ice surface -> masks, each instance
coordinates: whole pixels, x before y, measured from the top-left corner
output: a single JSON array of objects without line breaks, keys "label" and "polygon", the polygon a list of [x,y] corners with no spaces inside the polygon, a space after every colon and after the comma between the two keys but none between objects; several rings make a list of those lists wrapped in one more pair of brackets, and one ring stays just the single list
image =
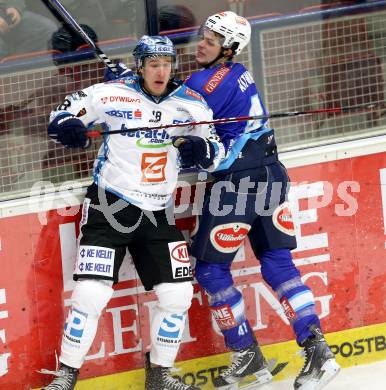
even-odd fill
[{"label": "ice surface", "polygon": [[[366,365],[360,365],[342,369],[336,378],[326,386],[323,390],[386,390],[386,361],[382,361]],[[252,388],[247,390],[285,390],[293,389],[293,384],[294,378],[290,380],[280,381],[275,381],[257,388]]]}]

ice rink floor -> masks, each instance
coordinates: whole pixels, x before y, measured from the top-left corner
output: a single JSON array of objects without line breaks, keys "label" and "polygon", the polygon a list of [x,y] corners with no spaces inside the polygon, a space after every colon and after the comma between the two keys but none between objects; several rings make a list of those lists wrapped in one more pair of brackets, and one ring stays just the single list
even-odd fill
[{"label": "ice rink floor", "polygon": [[[367,365],[361,365],[348,368],[342,369],[336,378],[326,386],[323,390],[386,390],[386,361],[379,362]],[[293,389],[293,379],[283,381],[275,382],[261,386],[257,390],[285,390]]]}]

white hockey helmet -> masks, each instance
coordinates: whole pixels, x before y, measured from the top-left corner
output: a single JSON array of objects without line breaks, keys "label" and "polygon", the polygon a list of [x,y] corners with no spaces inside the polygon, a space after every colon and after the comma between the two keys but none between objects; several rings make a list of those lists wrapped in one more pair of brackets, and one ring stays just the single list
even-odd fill
[{"label": "white hockey helmet", "polygon": [[223,36],[224,40],[221,42],[222,48],[231,48],[235,55],[239,54],[245,46],[249,43],[251,35],[251,26],[247,19],[244,18],[231,11],[224,11],[208,17],[204,25],[204,27]]}]

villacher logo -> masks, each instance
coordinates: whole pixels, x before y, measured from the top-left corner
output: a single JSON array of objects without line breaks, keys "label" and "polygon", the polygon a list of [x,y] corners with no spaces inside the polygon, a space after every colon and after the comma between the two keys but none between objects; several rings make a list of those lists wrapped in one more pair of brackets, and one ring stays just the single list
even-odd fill
[{"label": "villacher logo", "polygon": [[282,232],[291,236],[295,236],[295,232],[292,214],[291,213],[288,202],[284,202],[284,203],[277,207],[272,216],[274,225],[278,230],[282,231]]},{"label": "villacher logo", "polygon": [[217,226],[213,228],[210,234],[210,240],[213,246],[219,251],[225,253],[231,253],[237,251],[240,246],[251,228],[251,226],[240,222],[241,223],[231,223]]}]

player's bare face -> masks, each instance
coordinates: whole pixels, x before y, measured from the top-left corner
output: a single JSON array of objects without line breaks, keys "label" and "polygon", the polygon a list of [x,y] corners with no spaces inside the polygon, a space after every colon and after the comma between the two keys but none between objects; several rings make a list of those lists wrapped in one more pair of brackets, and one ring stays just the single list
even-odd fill
[{"label": "player's bare face", "polygon": [[161,56],[159,57],[149,57],[145,59],[144,65],[142,69],[142,76],[144,80],[144,86],[148,92],[154,96],[160,96],[164,94],[166,90],[169,79],[170,79],[172,66],[172,57]]},{"label": "player's bare face", "polygon": [[220,39],[214,32],[207,29],[203,29],[205,30],[200,34],[199,39],[197,46],[196,53],[196,61],[200,66],[204,66],[212,62],[220,54],[221,50],[221,46]]}]

